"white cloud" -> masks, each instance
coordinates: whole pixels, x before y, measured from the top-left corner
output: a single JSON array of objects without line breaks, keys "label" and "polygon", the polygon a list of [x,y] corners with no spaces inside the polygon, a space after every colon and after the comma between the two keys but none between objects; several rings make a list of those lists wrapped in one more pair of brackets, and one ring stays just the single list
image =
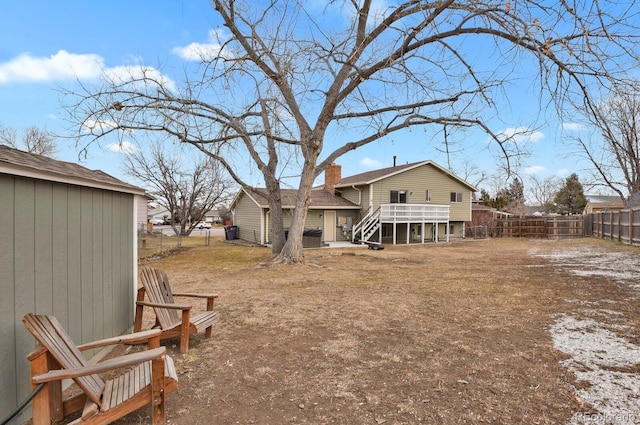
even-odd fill
[{"label": "white cloud", "polygon": [[525,174],[530,175],[538,174],[546,171],[546,168],[542,166],[538,165],[534,165],[536,166],[531,166],[526,168],[524,171]]},{"label": "white cloud", "polygon": [[176,85],[170,78],[163,74],[157,69],[152,67],[141,65],[124,65],[105,69],[103,75],[109,80],[121,84],[131,82],[135,86],[141,88],[142,85],[152,86],[156,85],[161,86],[170,91],[176,91]]},{"label": "white cloud", "polygon": [[232,57],[233,55],[228,49],[223,47],[218,41],[225,38],[228,38],[222,30],[209,30],[208,42],[204,43],[195,42],[183,47],[177,47],[172,50],[173,53],[185,60],[193,61],[204,60],[210,60],[220,56],[223,57]]},{"label": "white cloud", "polygon": [[377,168],[381,168],[383,164],[380,161],[367,157],[362,159],[359,162],[359,164],[365,167],[374,169]]},{"label": "white cloud", "polygon": [[74,79],[83,80],[96,80],[103,76],[114,81],[123,82],[129,79],[139,79],[143,76],[156,80],[170,90],[175,90],[175,84],[158,70],[154,68],[140,65],[127,65],[105,68],[104,59],[96,54],[75,54],[62,50],[49,57],[35,57],[27,53],[22,54],[8,62],[0,63],[0,84],[5,84],[19,82],[50,82]]},{"label": "white cloud", "polygon": [[135,153],[138,149],[134,144],[124,141],[126,142],[115,143],[109,144],[107,147],[110,151],[122,153],[127,154],[131,154]]},{"label": "white cloud", "polygon": [[565,169],[561,169],[556,172],[556,176],[563,178],[565,178],[569,176],[570,175],[570,171],[568,169],[564,168]]},{"label": "white cloud", "polygon": [[563,123],[562,125],[563,129],[573,131],[582,131],[586,130],[586,127],[583,125],[579,123]]},{"label": "white cloud", "polygon": [[104,62],[103,58],[95,54],[73,54],[61,49],[55,54],[49,57],[34,57],[28,53],[22,54],[8,62],[0,64],[0,84],[4,84],[14,82],[42,82],[55,81],[74,78],[81,79],[88,79],[97,78],[101,73],[104,66]]},{"label": "white cloud", "polygon": [[535,130],[531,130],[527,127],[517,127],[513,128],[507,128],[497,133],[498,138],[503,141],[509,140],[515,143],[520,144],[530,142],[537,142],[541,140],[545,137],[544,133]]},{"label": "white cloud", "polygon": [[101,133],[110,129],[118,127],[116,123],[112,121],[103,121],[88,119],[82,123],[82,127],[90,132],[96,130]]}]

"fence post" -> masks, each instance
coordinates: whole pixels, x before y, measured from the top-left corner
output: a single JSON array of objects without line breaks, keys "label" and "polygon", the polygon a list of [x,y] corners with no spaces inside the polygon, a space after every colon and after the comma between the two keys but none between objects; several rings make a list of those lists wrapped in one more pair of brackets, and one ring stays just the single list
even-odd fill
[{"label": "fence post", "polygon": [[617,212],[616,217],[617,215],[617,241],[620,242],[622,241],[622,234],[621,230],[622,220],[622,216],[621,212]]},{"label": "fence post", "polygon": [[635,219],[635,212],[638,208],[631,208],[630,211],[629,221],[630,225],[629,235],[630,243],[631,245],[635,245],[635,241],[634,237],[635,233],[634,231]]}]

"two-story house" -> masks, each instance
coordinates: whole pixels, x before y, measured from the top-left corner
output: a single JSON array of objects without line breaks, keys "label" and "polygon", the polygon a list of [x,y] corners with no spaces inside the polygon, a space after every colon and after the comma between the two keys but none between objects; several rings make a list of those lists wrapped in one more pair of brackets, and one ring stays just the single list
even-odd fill
[{"label": "two-story house", "polygon": [[[323,243],[342,241],[403,244],[448,241],[452,237],[463,238],[465,221],[471,221],[471,205],[472,195],[476,188],[432,161],[424,161],[395,166],[341,178],[341,165],[333,164],[325,171],[324,186],[313,189],[305,228],[321,230]],[[271,240],[269,209],[265,190],[253,191],[242,189],[231,205],[239,238],[263,245]],[[285,226],[289,225],[294,205],[296,190],[282,190]]]},{"label": "two-story house", "polygon": [[[418,243],[448,241],[452,237],[464,237],[464,222],[470,220],[472,195],[477,189],[452,173],[432,161],[422,161],[372,171],[340,179],[333,184],[336,193],[361,206],[361,215],[351,230],[352,240],[370,241],[392,243]],[[331,173],[325,173],[325,179]]]}]

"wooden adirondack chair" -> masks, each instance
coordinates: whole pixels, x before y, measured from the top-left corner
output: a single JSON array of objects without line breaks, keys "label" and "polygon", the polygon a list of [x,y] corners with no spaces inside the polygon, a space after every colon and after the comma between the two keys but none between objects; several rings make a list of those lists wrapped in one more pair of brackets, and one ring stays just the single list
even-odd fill
[{"label": "wooden adirondack chair", "polygon": [[[145,306],[153,308],[156,316],[155,326],[162,330],[161,339],[180,337],[180,353],[187,353],[189,346],[189,336],[204,331],[207,338],[212,337],[212,326],[217,320],[217,313],[213,311],[214,304],[217,294],[181,293],[172,293],[167,274],[158,269],[150,268],[144,268],[141,272],[142,287],[138,289],[134,327],[134,332],[140,331],[142,327],[143,310]],[[206,299],[206,311],[195,315],[191,316],[191,304],[175,304],[174,297],[188,297]],[[149,297],[149,302],[144,302],[145,294]]]},{"label": "wooden adirondack chair", "polygon": [[[45,387],[34,397],[32,407],[34,425],[51,425],[52,421],[60,421],[70,414],[82,411],[81,416],[70,423],[75,424],[108,424],[146,405],[151,405],[152,424],[157,425],[165,423],[165,396],[177,388],[177,375],[172,359],[165,353],[166,347],[160,347],[159,331],[150,331],[111,338],[76,346],[55,317],[31,314],[24,315],[23,323],[41,345],[29,355],[32,388],[43,382]],[[149,350],[121,356],[91,365],[87,361],[81,351],[127,342],[140,343],[146,340],[149,344]],[[64,401],[62,395],[62,379],[73,379],[83,392]],[[112,371],[123,368],[123,374],[113,379],[103,380],[98,374]]]}]

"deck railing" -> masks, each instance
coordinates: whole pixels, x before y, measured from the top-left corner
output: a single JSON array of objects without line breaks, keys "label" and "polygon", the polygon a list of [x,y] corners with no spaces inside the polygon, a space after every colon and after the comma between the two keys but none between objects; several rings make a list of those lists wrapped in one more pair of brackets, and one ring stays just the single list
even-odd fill
[{"label": "deck railing", "polygon": [[450,216],[450,205],[420,204],[402,204],[396,203],[394,204],[382,204],[380,207],[380,218],[381,222],[419,222],[442,223],[448,223]]}]

